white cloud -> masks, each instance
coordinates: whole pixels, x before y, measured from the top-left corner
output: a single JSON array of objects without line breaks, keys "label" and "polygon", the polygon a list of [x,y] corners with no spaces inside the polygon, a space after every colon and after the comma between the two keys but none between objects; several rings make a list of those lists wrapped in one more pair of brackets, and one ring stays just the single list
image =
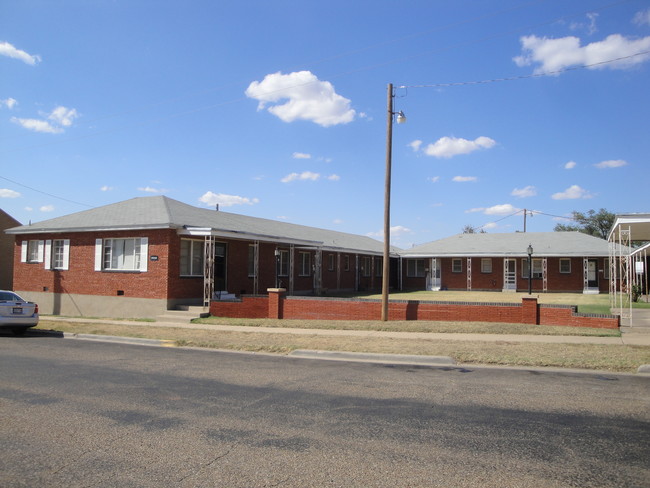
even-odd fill
[{"label": "white cloud", "polygon": [[105,185],[101,187],[100,190],[105,192],[106,191],[112,191],[113,189],[113,187],[106,185]]},{"label": "white cloud", "polygon": [[70,127],[75,119],[79,117],[79,115],[76,109],[69,109],[63,106],[58,106],[53,111],[48,114],[40,114],[49,120],[35,119],[27,119],[12,117],[11,121],[20,125],[24,128],[36,132],[58,134],[63,132],[65,127]]},{"label": "white cloud", "polygon": [[556,193],[552,195],[552,199],[556,200],[575,199],[586,199],[594,197],[586,190],[577,185],[572,185],[564,191]]},{"label": "white cloud", "polygon": [[[390,237],[398,237],[402,235],[412,233],[412,230],[406,227],[397,225],[399,226],[394,226],[390,227]],[[367,236],[376,238],[383,239],[384,235],[383,229],[382,231],[367,233]]]},{"label": "white cloud", "polygon": [[63,106],[58,106],[48,115],[48,119],[49,119],[60,125],[64,127],[68,127],[72,125],[73,120],[79,116],[76,109],[69,109]]},{"label": "white cloud", "polygon": [[577,164],[575,161],[568,161],[564,166],[564,168],[568,170],[571,169],[575,168]]},{"label": "white cloud", "polygon": [[209,206],[215,207],[218,203],[218,205],[226,207],[237,205],[251,205],[259,203],[259,198],[251,198],[232,195],[222,194],[223,193],[216,194],[210,191],[208,191],[200,197],[199,201]]},{"label": "white cloud", "polygon": [[573,30],[585,29],[589,35],[593,35],[598,30],[596,25],[596,21],[599,15],[598,13],[587,13],[586,15],[588,20],[587,24],[579,22],[574,22],[570,24],[570,29]]},{"label": "white cloud", "polygon": [[434,143],[427,145],[424,149],[425,154],[431,156],[438,158],[450,158],[457,155],[466,154],[482,149],[487,149],[492,147],[497,143],[489,137],[482,136],[472,141],[462,138],[449,137],[445,136]]},{"label": "white cloud", "polygon": [[482,226],[481,227],[482,230],[486,230],[493,229],[498,227],[498,224],[494,222],[490,222]]},{"label": "white cloud", "polygon": [[452,181],[457,182],[475,182],[478,180],[477,177],[471,176],[456,176],[452,178]]},{"label": "white cloud", "polygon": [[639,39],[629,39],[619,34],[612,34],[604,40],[581,46],[579,38],[572,36],[562,38],[550,39],[545,37],[541,38],[534,35],[521,37],[523,55],[512,58],[518,66],[540,65],[534,70],[535,74],[554,72],[575,66],[590,66],[590,69],[624,69],[641,63],[650,59],[650,53],[643,54],[612,62],[606,62],[616,59],[633,55],[650,49],[650,36]]},{"label": "white cloud", "polygon": [[0,198],[17,198],[21,196],[21,194],[20,193],[13,190],[4,188],[0,188]]},{"label": "white cloud", "polygon": [[36,55],[31,55],[26,52],[22,50],[18,49],[11,44],[7,42],[0,42],[0,55],[6,56],[12,58],[20,60],[30,65],[34,65],[41,61],[40,56]]},{"label": "white cloud", "polygon": [[480,212],[486,215],[507,215],[515,213],[520,210],[512,205],[510,204],[500,204],[489,207],[485,207],[473,208],[465,212],[468,213],[476,213]]},{"label": "white cloud", "polygon": [[423,142],[424,141],[419,140],[415,140],[408,144],[409,148],[410,146],[415,152],[419,151],[420,148]]},{"label": "white cloud", "polygon": [[267,75],[261,82],[255,81],[250,84],[245,93],[249,97],[259,101],[258,110],[264,109],[268,103],[273,103],[267,110],[285,122],[292,122],[296,120],[304,120],[311,121],[324,127],[340,124],[345,124],[354,120],[356,113],[350,106],[350,101],[336,93],[332,84],[326,81],[321,81],[308,70],[286,74],[279,72]]},{"label": "white cloud", "polygon": [[280,180],[284,183],[288,183],[294,181],[305,181],[309,180],[311,181],[315,181],[319,179],[321,175],[320,174],[307,171],[300,173],[291,173]]},{"label": "white cloud", "polygon": [[46,121],[37,119],[26,119],[22,118],[12,117],[10,120],[26,129],[36,132],[56,134],[64,132],[62,128],[55,126]]},{"label": "white cloud", "polygon": [[309,154],[308,153],[294,152],[292,156],[295,159],[311,159],[312,156]]},{"label": "white cloud", "polygon": [[338,225],[344,223],[344,220],[338,218],[333,220],[333,223]]},{"label": "white cloud", "polygon": [[0,108],[5,107],[6,107],[11,110],[12,109],[16,106],[18,102],[14,99],[10,97],[9,98],[1,100],[0,101]]},{"label": "white cloud", "polygon": [[140,191],[148,193],[163,193],[168,190],[163,189],[159,189],[148,186],[144,187],[138,187],[137,190]]},{"label": "white cloud", "polygon": [[595,164],[596,167],[601,169],[612,168],[616,168],[628,165],[627,161],[623,160],[607,160],[599,163]]},{"label": "white cloud", "polygon": [[432,177],[428,177],[427,180],[433,183],[435,183],[439,181],[440,180],[440,176],[436,176]]},{"label": "white cloud", "polygon": [[530,185],[520,189],[516,188],[511,192],[511,195],[516,197],[521,198],[531,197],[537,195],[537,191],[535,187]]},{"label": "white cloud", "polygon": [[650,25],[650,9],[646,9],[648,10],[637,12],[633,19],[633,23],[637,24],[638,25],[643,25],[645,24]]},{"label": "white cloud", "polygon": [[45,212],[51,212],[55,210],[55,207],[52,205],[44,205],[39,208],[40,211]]},{"label": "white cloud", "polygon": [[333,181],[338,181],[340,180],[340,176],[336,174],[332,174],[327,177],[328,180]]}]

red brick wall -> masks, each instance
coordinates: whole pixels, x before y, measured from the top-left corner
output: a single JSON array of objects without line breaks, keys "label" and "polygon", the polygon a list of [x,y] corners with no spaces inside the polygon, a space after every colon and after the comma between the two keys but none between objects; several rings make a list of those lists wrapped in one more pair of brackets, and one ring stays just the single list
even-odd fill
[{"label": "red brick wall", "polygon": [[[582,292],[584,287],[583,272],[583,258],[579,257],[569,258],[571,262],[571,273],[560,273],[560,257],[548,257],[547,262],[547,292]],[[501,290],[503,286],[503,258],[492,258],[492,273],[485,273],[481,272],[481,258],[471,258],[471,290]],[[441,269],[441,285],[444,289],[455,290],[467,290],[467,270],[468,258],[461,258],[462,272],[456,274],[452,270],[453,258],[439,258],[438,262]],[[426,289],[426,278],[408,277],[406,259],[403,264],[403,289],[408,290]],[[522,275],[524,263],[528,258],[516,258],[517,266],[517,291],[528,291],[528,277]],[[609,287],[608,280],[604,279],[605,258],[597,258],[599,288],[600,292],[608,292]],[[533,291],[543,291],[543,278],[532,278],[531,283]],[[426,267],[430,268],[430,259],[426,259]]]},{"label": "red brick wall", "polygon": [[[517,323],[607,328],[619,328],[619,318],[614,316],[589,316],[576,314],[571,306],[553,307],[539,306],[536,298],[524,298],[521,305],[517,304],[458,303],[448,302],[400,301],[389,301],[389,320],[467,321]],[[244,297],[239,302],[211,302],[210,313],[215,316],[232,317],[301,319],[308,320],[379,320],[381,316],[381,301],[325,298],[285,297],[282,305],[269,308],[269,297]],[[268,317],[269,311],[281,309],[281,316]]]},{"label": "red brick wall", "polygon": [[[36,234],[17,236],[14,255],[14,289],[28,291],[111,296],[117,296],[118,290],[123,291],[124,296],[143,298],[167,299],[168,279],[168,243],[172,232],[164,229],[144,232],[124,231],[115,232],[87,233]],[[95,239],[100,238],[128,238],[130,237],[148,237],[148,255],[158,255],[158,261],[148,261],[148,272],[124,272],[94,271],[95,253]],[[21,263],[21,244],[23,240],[47,240],[52,239],[70,239],[69,270],[46,270],[43,263]]]}]

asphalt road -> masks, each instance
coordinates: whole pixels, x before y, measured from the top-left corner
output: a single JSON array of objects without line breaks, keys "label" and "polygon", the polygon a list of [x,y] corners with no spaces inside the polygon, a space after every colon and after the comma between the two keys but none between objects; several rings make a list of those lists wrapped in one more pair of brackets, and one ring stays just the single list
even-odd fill
[{"label": "asphalt road", "polygon": [[323,487],[327,486],[400,487],[650,487],[650,378],[628,375],[377,365],[218,352],[99,343],[65,339],[0,335],[0,487]]}]

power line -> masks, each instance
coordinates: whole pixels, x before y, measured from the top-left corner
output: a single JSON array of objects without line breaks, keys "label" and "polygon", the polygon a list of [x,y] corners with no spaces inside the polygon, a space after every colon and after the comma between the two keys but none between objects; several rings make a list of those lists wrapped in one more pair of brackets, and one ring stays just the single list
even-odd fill
[{"label": "power line", "polygon": [[40,190],[34,188],[23,184],[0,175],[0,178],[10,182],[14,184],[28,189],[32,191],[46,195],[50,197],[78,205],[83,206],[90,208],[94,206],[83,203],[72,200],[62,197]]},{"label": "power line", "polygon": [[535,73],[527,75],[522,75],[511,77],[500,78],[472,81],[459,82],[441,83],[417,85],[403,85],[396,88],[421,88],[446,87],[470,85],[485,84],[499,82],[511,81],[556,75],[562,73],[582,69],[586,69],[597,66],[612,63],[623,60],[650,53],[650,50],[646,50],[630,55],[590,64],[565,68],[560,70],[541,73]]}]

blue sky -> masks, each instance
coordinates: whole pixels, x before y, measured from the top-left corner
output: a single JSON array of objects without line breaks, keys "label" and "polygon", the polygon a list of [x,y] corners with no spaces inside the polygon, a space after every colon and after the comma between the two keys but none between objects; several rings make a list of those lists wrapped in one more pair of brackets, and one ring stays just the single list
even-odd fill
[{"label": "blue sky", "polygon": [[243,1],[21,0],[0,3],[0,207],[22,223],[36,222],[135,197],[162,194],[193,205],[249,215],[382,238],[386,140],[387,83],[395,84],[395,110],[403,110],[408,122],[393,126],[391,243],[403,248],[459,233],[467,224],[490,232],[523,231],[523,208],[534,213],[527,218],[527,231],[549,231],[570,212],[604,208],[615,213],[649,212],[647,194],[650,164],[650,3],[641,0],[383,1]]}]

